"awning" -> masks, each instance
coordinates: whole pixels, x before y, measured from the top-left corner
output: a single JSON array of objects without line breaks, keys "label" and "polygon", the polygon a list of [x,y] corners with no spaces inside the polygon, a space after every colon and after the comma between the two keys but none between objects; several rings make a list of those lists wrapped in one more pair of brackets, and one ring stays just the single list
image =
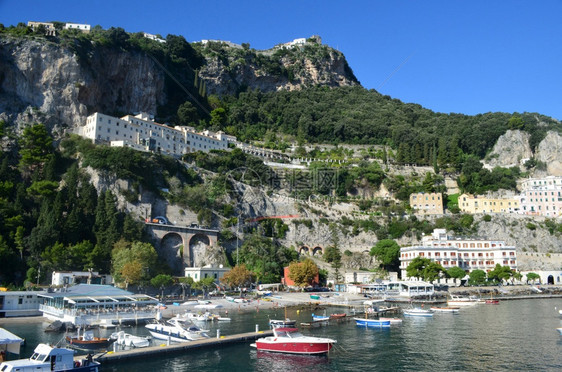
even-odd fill
[{"label": "awning", "polygon": [[20,354],[20,347],[23,339],[6,330],[7,329],[0,328],[0,349],[5,350],[11,353],[16,354]]}]

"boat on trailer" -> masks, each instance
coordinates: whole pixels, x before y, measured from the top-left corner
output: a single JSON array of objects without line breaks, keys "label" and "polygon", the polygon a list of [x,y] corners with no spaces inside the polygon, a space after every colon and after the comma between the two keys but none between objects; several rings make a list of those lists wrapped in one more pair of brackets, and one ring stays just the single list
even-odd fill
[{"label": "boat on trailer", "polygon": [[13,372],[20,371],[25,372],[29,371],[38,372],[57,372],[61,371],[84,372],[99,372],[100,363],[92,360],[91,355],[79,360],[74,359],[75,351],[67,348],[59,348],[42,343],[37,345],[32,356],[27,359],[22,359],[4,362],[0,364],[0,371],[5,372]]},{"label": "boat on trailer", "polygon": [[299,354],[324,354],[329,352],[337,341],[332,339],[316,337],[306,336],[299,332],[298,328],[273,328],[273,336],[258,339],[251,346],[256,348],[259,351],[264,351],[280,353]]}]

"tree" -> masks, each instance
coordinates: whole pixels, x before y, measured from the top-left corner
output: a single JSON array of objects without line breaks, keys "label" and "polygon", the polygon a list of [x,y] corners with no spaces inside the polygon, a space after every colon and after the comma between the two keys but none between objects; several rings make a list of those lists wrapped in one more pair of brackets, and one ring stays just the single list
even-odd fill
[{"label": "tree", "polygon": [[411,277],[420,279],[424,277],[423,273],[425,269],[431,262],[431,260],[427,258],[421,257],[417,256],[419,257],[414,258],[407,267],[406,269],[406,273],[407,277]]},{"label": "tree", "polygon": [[469,275],[469,284],[472,285],[481,285],[485,283],[486,277],[486,272],[482,270],[478,269],[477,270],[473,270]]},{"label": "tree", "polygon": [[178,282],[182,288],[182,299],[185,299],[185,294],[186,288],[190,288],[190,290],[194,283],[194,279],[191,277],[181,277],[183,278],[179,278]]},{"label": "tree", "polygon": [[142,265],[139,261],[135,260],[130,262],[125,263],[121,269],[120,274],[121,278],[125,283],[125,288],[127,289],[129,284],[134,284],[138,282],[142,279],[143,275],[143,269]]},{"label": "tree", "polygon": [[432,282],[438,278],[440,274],[441,273],[445,271],[445,270],[441,264],[432,261],[425,267],[422,273],[425,281]]},{"label": "tree", "polygon": [[375,246],[371,248],[370,255],[375,257],[379,261],[381,265],[385,270],[398,269],[399,267],[399,263],[400,247],[394,240],[390,239],[384,239],[377,242]]},{"label": "tree", "polygon": [[21,141],[21,148],[19,152],[21,157],[20,164],[20,169],[33,172],[38,171],[39,166],[44,164],[49,158],[53,151],[52,145],[53,141],[51,137],[50,137],[46,128],[43,124],[37,124],[33,126],[25,128],[23,134]]},{"label": "tree", "polygon": [[178,120],[180,125],[187,125],[192,124],[198,122],[200,118],[198,114],[197,110],[191,102],[187,101],[178,107],[177,114]]},{"label": "tree", "polygon": [[241,264],[234,267],[228,272],[224,274],[222,280],[232,288],[240,287],[240,295],[242,295],[242,287],[243,287],[250,283],[252,274],[247,268],[245,264]]},{"label": "tree", "polygon": [[302,287],[309,285],[318,275],[319,271],[317,265],[309,258],[308,258],[301,262],[294,262],[289,265],[289,278],[294,281],[297,286]]},{"label": "tree", "polygon": [[150,279],[150,283],[153,287],[158,288],[161,290],[161,300],[163,299],[164,295],[164,289],[168,286],[169,286],[173,283],[173,279],[170,275],[164,274],[160,274]]},{"label": "tree", "polygon": [[465,277],[466,275],[466,271],[461,268],[457,266],[453,267],[452,267],[447,270],[447,275],[452,278],[453,278],[455,283],[458,278],[459,280]]},{"label": "tree", "polygon": [[493,270],[489,271],[487,275],[489,280],[494,280],[501,283],[504,280],[508,281],[507,280],[512,277],[513,274],[511,269],[507,266],[501,266],[500,264],[496,264],[495,268]]},{"label": "tree", "polygon": [[206,293],[208,292],[209,288],[217,287],[215,281],[213,277],[206,277],[197,282],[194,282],[192,286],[195,289],[199,289],[203,291],[203,297],[207,297]]},{"label": "tree", "polygon": [[115,244],[111,254],[112,268],[111,272],[116,282],[124,282],[127,287],[130,284],[135,284],[142,280],[149,280],[151,273],[157,272],[158,260],[158,256],[156,251],[152,245],[148,243],[138,242],[131,243],[124,240],[120,240]]},{"label": "tree", "polygon": [[531,273],[527,273],[526,276],[527,284],[528,284],[530,280],[533,284],[538,278],[540,282],[540,275],[537,274],[533,272],[529,272]]}]

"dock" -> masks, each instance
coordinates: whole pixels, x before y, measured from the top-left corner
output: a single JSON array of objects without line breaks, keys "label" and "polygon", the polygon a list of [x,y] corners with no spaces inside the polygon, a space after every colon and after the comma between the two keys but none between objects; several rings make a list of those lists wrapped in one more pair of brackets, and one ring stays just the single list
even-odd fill
[{"label": "dock", "polygon": [[[273,335],[273,330],[264,330],[266,331],[251,332],[226,336],[221,336],[218,338],[210,338],[199,340],[180,343],[167,344],[167,341],[161,340],[162,344],[158,346],[153,346],[142,348],[138,348],[114,352],[110,351],[105,353],[93,355],[93,359],[101,363],[102,365],[140,358],[144,358],[152,356],[160,356],[185,352],[192,349],[199,349],[219,346],[244,342],[253,341],[259,338]],[[84,355],[75,357],[75,360],[84,359]]]}]

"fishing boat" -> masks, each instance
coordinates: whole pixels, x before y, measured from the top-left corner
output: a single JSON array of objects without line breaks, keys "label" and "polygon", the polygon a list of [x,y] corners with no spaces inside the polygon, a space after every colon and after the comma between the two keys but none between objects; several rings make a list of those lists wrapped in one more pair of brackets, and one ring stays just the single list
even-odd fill
[{"label": "fishing boat", "polygon": [[354,318],[355,321],[357,326],[374,327],[390,327],[391,323],[390,320],[371,319],[365,318]]},{"label": "fishing boat", "polygon": [[277,328],[292,328],[296,327],[296,320],[292,320],[287,317],[287,310],[285,306],[285,317],[283,320],[271,319],[269,320],[269,324],[272,329]]},{"label": "fishing boat", "polygon": [[445,307],[432,306],[430,309],[435,312],[441,312],[452,313],[459,312],[460,308],[459,306],[443,306]]},{"label": "fishing boat", "polygon": [[344,318],[348,315],[345,313],[332,313],[334,314],[330,314],[329,318],[332,319],[339,319]]},{"label": "fishing boat", "polygon": [[22,359],[4,362],[0,364],[0,371],[5,372],[27,371],[40,372],[64,371],[81,372],[99,372],[100,363],[92,360],[91,355],[79,360],[74,360],[75,351],[70,349],[53,347],[46,344],[38,344],[34,351],[33,355],[27,359]]},{"label": "fishing boat", "polygon": [[313,313],[312,314],[313,321],[328,321],[330,318],[330,316],[324,315],[317,315]]},{"label": "fishing boat", "polygon": [[407,309],[403,311],[403,312],[405,316],[414,317],[430,317],[434,316],[433,311],[425,309],[417,308],[413,308],[411,309]]},{"label": "fishing boat", "polygon": [[300,333],[297,328],[274,328],[273,331],[274,335],[267,337],[258,339],[250,346],[254,347],[259,351],[263,351],[296,354],[323,354],[328,353],[337,341],[332,339],[306,336]]},{"label": "fishing boat", "polygon": [[120,331],[121,332],[116,332],[111,334],[110,338],[115,340],[115,342],[119,345],[138,348],[147,347],[150,345],[150,338],[146,337],[137,336]]},{"label": "fishing boat", "polygon": [[499,304],[499,300],[495,299],[489,299],[484,301],[486,302],[484,303],[489,304]]},{"label": "fishing boat", "polygon": [[93,331],[89,330],[85,331],[80,335],[80,328],[78,328],[76,336],[66,336],[65,338],[68,343],[73,347],[85,350],[92,350],[107,349],[114,340],[108,338],[98,337],[94,336]]},{"label": "fishing boat", "polygon": [[208,330],[204,330],[194,324],[188,320],[179,316],[170,319],[164,323],[152,323],[145,326],[154,338],[173,341],[176,342],[187,342],[200,339],[209,338],[208,334]]}]

